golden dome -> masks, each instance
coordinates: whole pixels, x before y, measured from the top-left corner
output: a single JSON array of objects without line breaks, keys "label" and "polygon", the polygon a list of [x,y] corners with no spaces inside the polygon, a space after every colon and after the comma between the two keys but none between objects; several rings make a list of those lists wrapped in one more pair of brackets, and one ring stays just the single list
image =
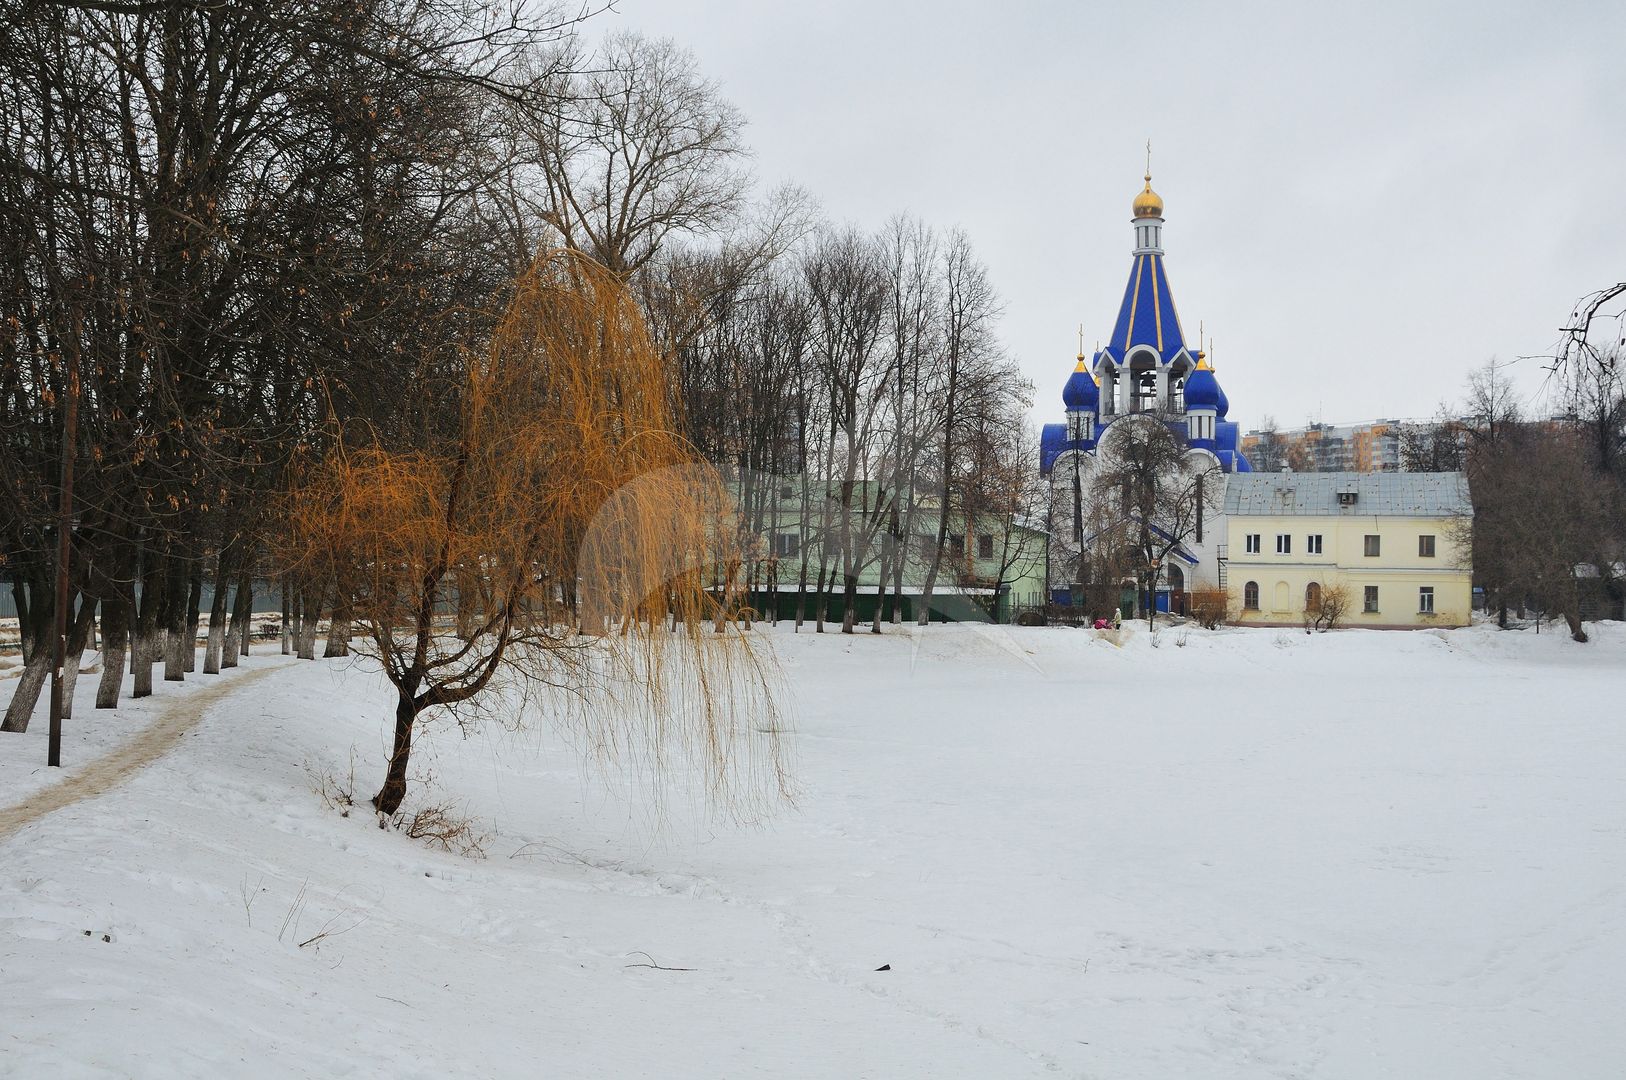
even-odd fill
[{"label": "golden dome", "polygon": [[1142,192],[1135,197],[1133,204],[1133,215],[1135,219],[1148,218],[1162,218],[1164,205],[1161,197],[1154,192],[1150,185],[1150,176],[1148,173],[1145,177],[1146,184]]}]

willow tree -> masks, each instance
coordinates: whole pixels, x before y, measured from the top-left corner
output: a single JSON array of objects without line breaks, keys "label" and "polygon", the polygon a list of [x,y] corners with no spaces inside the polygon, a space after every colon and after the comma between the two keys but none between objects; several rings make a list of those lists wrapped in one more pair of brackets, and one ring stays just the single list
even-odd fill
[{"label": "willow tree", "polygon": [[704,590],[702,567],[714,558],[729,500],[715,474],[678,434],[665,367],[632,297],[617,276],[577,254],[557,253],[541,258],[519,281],[486,351],[467,358],[457,430],[439,442],[404,450],[374,444],[335,448],[291,495],[289,548],[299,572],[348,582],[353,623],[397,693],[393,740],[384,783],[372,802],[381,814],[394,814],[405,797],[414,728],[433,709],[461,716],[497,705],[544,707],[576,728],[577,744],[602,755],[637,754],[642,763],[665,769],[672,749],[692,753],[712,797],[739,807],[743,795],[778,797],[785,792],[768,663],[739,631],[716,632],[719,598]]}]

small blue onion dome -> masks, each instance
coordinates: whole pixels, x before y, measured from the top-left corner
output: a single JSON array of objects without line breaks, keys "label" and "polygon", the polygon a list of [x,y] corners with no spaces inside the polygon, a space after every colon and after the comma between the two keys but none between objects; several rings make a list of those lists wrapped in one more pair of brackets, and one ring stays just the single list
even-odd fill
[{"label": "small blue onion dome", "polygon": [[1209,408],[1219,410],[1223,393],[1213,372],[1205,364],[1201,365],[1187,377],[1184,388],[1184,402],[1187,410]]},{"label": "small blue onion dome", "polygon": [[1081,356],[1074,371],[1064,386],[1062,397],[1069,411],[1095,411],[1099,400],[1099,390],[1087,367],[1085,360]]},{"label": "small blue onion dome", "polygon": [[1218,384],[1216,379],[1215,383],[1218,393],[1217,416],[1221,420],[1225,419],[1228,413],[1229,405],[1228,399],[1223,390]]}]

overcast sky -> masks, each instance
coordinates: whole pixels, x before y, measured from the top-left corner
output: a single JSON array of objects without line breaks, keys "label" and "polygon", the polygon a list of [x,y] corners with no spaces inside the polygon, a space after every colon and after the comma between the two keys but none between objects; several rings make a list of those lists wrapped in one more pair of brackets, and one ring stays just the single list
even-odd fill
[{"label": "overcast sky", "polygon": [[[1057,421],[1081,322],[1089,349],[1109,335],[1131,262],[1130,202],[1141,186],[1145,140],[1153,139],[1153,185],[1166,202],[1165,250],[1171,283],[1188,340],[1204,321],[1235,420],[1250,428],[1268,413],[1287,425],[1430,415],[1485,360],[1549,351],[1576,298],[1626,275],[1626,3],[1288,4],[797,3],[619,0],[617,12],[594,21],[676,38],[747,115],[763,182],[795,181],[818,198],[829,218],[873,229],[898,210],[969,231],[1007,305],[1002,335],[1037,387],[1037,418]],[[1535,398],[1542,375],[1531,360],[1518,365],[1520,386]]]}]

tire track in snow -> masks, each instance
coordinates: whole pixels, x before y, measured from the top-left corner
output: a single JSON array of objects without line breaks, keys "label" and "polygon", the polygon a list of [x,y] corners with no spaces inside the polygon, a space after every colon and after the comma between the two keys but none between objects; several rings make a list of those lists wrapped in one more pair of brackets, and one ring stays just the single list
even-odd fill
[{"label": "tire track in snow", "polygon": [[226,678],[209,688],[181,696],[166,706],[157,719],[114,750],[15,805],[0,808],[0,842],[4,842],[21,829],[58,810],[110,792],[174,748],[181,738],[197,725],[211,706],[287,664],[274,664],[243,671],[240,677]]}]

